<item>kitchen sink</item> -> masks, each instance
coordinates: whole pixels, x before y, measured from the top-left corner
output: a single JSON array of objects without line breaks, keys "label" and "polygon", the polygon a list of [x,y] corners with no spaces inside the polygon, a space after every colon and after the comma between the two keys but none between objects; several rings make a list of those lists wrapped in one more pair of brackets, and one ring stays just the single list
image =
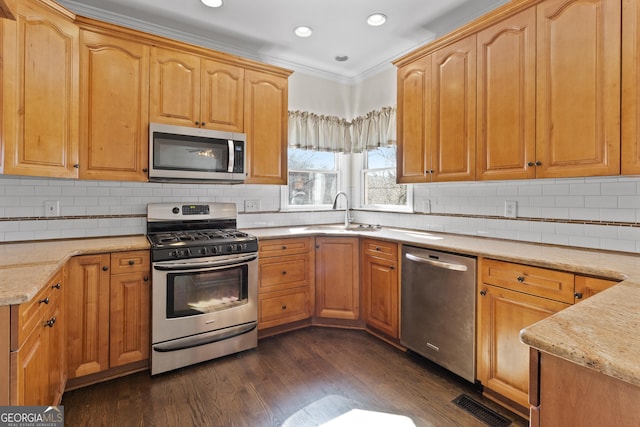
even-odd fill
[{"label": "kitchen sink", "polygon": [[314,225],[303,228],[308,231],[327,232],[346,232],[350,231],[363,232],[372,232],[379,231],[383,228],[379,225],[365,224],[351,224],[346,227],[342,224],[331,224],[327,225]]}]

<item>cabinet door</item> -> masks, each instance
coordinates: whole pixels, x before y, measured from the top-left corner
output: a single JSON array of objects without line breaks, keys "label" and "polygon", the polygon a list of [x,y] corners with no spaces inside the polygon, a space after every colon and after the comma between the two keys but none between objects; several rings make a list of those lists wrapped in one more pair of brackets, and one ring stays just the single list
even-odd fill
[{"label": "cabinet door", "polygon": [[16,8],[17,0],[0,0],[0,19],[6,19],[15,20],[15,12]]},{"label": "cabinet door", "polygon": [[620,76],[621,2],[605,0],[547,0],[537,5],[537,100],[536,159],[541,163],[536,169],[537,178],[580,176],[615,175],[620,173]]},{"label": "cabinet door", "polygon": [[245,131],[247,135],[248,171],[247,183],[258,184],[274,184],[285,185],[287,181],[287,146],[288,128],[287,124],[288,92],[288,85],[287,78],[248,69],[245,73]]},{"label": "cabinet door", "polygon": [[477,180],[535,178],[535,167],[528,167],[527,162],[535,162],[535,79],[536,41],[535,37],[536,21],[535,8],[531,7],[482,31],[477,34],[477,115],[478,119],[476,144],[477,148]]},{"label": "cabinet door", "polygon": [[136,181],[147,181],[148,156],[149,90],[149,47],[133,40],[127,40],[88,31],[81,31],[81,110],[80,179]]},{"label": "cabinet door", "polygon": [[16,21],[4,21],[2,38],[3,72],[3,135],[5,147],[4,172],[8,174],[73,178],[77,178],[78,148],[78,104],[79,30],[72,21],[72,16],[64,16],[35,1],[23,0],[18,5]]},{"label": "cabinet door", "polygon": [[202,60],[201,83],[202,88],[201,101],[201,126],[207,128],[242,133],[244,129],[243,112],[244,70],[239,67],[210,60]]},{"label": "cabinet door", "polygon": [[430,127],[429,123],[431,118],[431,56],[427,56],[398,68],[397,82],[397,183],[417,183],[430,181],[430,170],[428,146],[428,131]]},{"label": "cabinet door", "polygon": [[109,366],[109,266],[110,259],[109,254],[75,256],[68,261],[67,277],[65,281],[67,288],[66,293],[67,353],[67,362],[68,378],[74,378],[106,370]]},{"label": "cabinet door", "polygon": [[576,275],[575,278],[575,303],[581,301],[609,288],[618,283],[617,281],[612,280]]},{"label": "cabinet door", "polygon": [[621,149],[622,155],[621,173],[625,175],[635,175],[640,174],[640,4],[635,0],[623,0],[622,25],[622,124],[621,137],[622,145]]},{"label": "cabinet door", "polygon": [[47,406],[53,404],[50,400],[48,361],[49,353],[48,349],[49,327],[39,323],[28,337],[20,350],[11,353],[11,363],[13,367],[11,393],[11,405]]},{"label": "cabinet door", "polygon": [[350,238],[318,237],[316,241],[316,315],[319,317],[341,319],[359,319],[360,298],[359,293],[359,238]]},{"label": "cabinet door", "polygon": [[117,274],[111,276],[110,290],[109,345],[110,360],[109,364],[111,368],[142,360],[149,359],[150,337],[149,333],[150,327],[150,290],[149,273],[140,272]]},{"label": "cabinet door", "polygon": [[153,47],[151,52],[150,99],[150,122],[163,123],[186,126],[200,126],[200,74],[201,68],[200,57],[186,53],[182,53],[174,50]]},{"label": "cabinet door", "polygon": [[385,333],[391,337],[395,338],[399,338],[398,321],[399,302],[398,294],[399,290],[398,285],[398,278],[397,261],[393,261],[383,258],[367,255],[363,256],[362,276],[363,290],[364,318],[367,324]]},{"label": "cabinet door", "polygon": [[524,408],[528,408],[529,372],[529,347],[519,341],[520,330],[569,306],[568,304],[484,284],[480,284],[478,298],[477,375],[485,389],[511,400]]},{"label": "cabinet door", "polygon": [[64,298],[58,298],[56,304],[47,320],[52,323],[48,331],[48,365],[49,385],[47,405],[57,405],[61,402],[66,382],[67,374],[66,357],[67,353],[65,328],[66,322],[64,308]]},{"label": "cabinet door", "polygon": [[430,141],[432,181],[458,181],[475,179],[476,129],[476,36],[473,35],[451,44],[433,53],[432,68],[432,112]]}]

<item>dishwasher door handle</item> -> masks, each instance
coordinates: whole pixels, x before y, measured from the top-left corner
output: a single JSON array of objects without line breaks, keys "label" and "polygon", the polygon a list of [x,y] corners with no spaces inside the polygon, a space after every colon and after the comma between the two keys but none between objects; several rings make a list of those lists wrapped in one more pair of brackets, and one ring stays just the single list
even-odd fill
[{"label": "dishwasher door handle", "polygon": [[467,271],[467,266],[465,265],[458,264],[440,261],[432,259],[423,258],[406,252],[405,256],[408,260],[421,263],[428,264],[441,268],[456,271],[460,271],[462,272]]}]

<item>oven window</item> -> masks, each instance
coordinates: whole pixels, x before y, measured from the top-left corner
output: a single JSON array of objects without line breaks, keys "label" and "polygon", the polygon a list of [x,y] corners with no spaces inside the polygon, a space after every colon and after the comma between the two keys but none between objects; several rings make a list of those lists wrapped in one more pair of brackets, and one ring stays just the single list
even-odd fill
[{"label": "oven window", "polygon": [[167,318],[175,318],[203,314],[227,309],[248,303],[248,265],[243,265],[227,269],[203,272],[171,273],[167,275]]}]

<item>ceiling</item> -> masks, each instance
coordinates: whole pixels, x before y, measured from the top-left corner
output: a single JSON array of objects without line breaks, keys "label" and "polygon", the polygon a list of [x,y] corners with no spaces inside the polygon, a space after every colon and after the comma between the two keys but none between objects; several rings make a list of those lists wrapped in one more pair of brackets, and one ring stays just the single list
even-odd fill
[{"label": "ceiling", "polygon": [[[390,65],[392,60],[452,30],[474,18],[509,0],[230,0],[224,0],[223,6],[215,9],[204,6],[200,0],[58,0],[59,3],[78,14],[173,38],[328,79],[347,82],[357,81]],[[366,24],[366,16],[377,12],[385,14],[388,22],[378,28]],[[292,31],[298,24],[313,28],[312,37],[297,38]],[[349,60],[342,62],[335,61],[336,56],[348,56]]]}]

